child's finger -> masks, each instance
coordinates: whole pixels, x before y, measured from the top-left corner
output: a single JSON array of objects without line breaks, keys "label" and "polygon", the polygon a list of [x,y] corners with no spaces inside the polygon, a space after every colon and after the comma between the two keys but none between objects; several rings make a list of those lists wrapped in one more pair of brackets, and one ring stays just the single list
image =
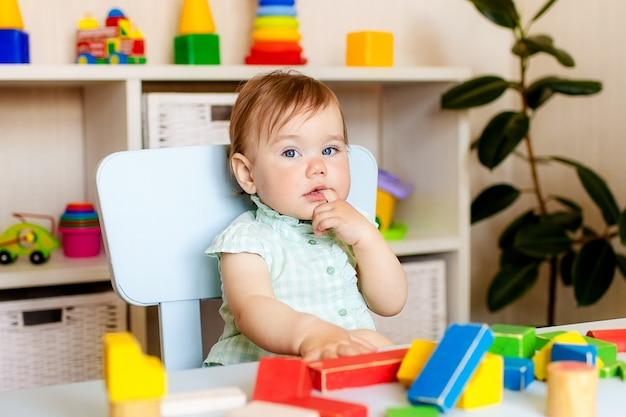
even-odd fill
[{"label": "child's finger", "polygon": [[327,202],[331,202],[335,201],[339,199],[338,195],[334,189],[328,188],[329,189],[324,189],[319,191],[326,197]]}]

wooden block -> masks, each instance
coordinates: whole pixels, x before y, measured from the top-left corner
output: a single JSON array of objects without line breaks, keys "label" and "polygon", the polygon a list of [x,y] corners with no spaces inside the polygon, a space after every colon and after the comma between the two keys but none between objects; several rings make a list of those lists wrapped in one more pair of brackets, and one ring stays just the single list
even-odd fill
[{"label": "wooden block", "polygon": [[465,388],[456,405],[457,408],[468,410],[500,403],[503,396],[503,384],[504,364],[503,357],[497,354],[487,353],[483,358],[478,367]]},{"label": "wooden block", "polygon": [[252,399],[261,401],[280,402],[285,399],[305,397],[309,396],[312,390],[312,384],[310,372],[306,364],[302,359],[296,358],[272,357],[265,357],[260,360]]},{"label": "wooden block", "polygon": [[494,342],[490,348],[489,352],[505,356],[512,357],[529,358],[533,356],[535,352],[536,338],[535,327],[517,325],[495,324],[490,327],[495,337]]},{"label": "wooden block", "polygon": [[602,340],[616,344],[618,352],[626,352],[626,329],[603,329],[601,330],[591,330],[586,333],[586,336],[592,337],[597,339]]},{"label": "wooden block", "polygon": [[317,411],[321,417],[368,417],[368,411],[367,407],[361,404],[346,402],[320,397],[311,396],[304,398],[299,398],[283,401],[284,404],[300,407]]},{"label": "wooden block", "polygon": [[599,339],[594,338],[589,336],[583,336],[587,343],[591,345],[595,345],[597,348],[597,353],[599,358],[605,363],[609,363],[613,362],[617,360],[617,346],[615,343],[609,342]]},{"label": "wooden block", "polygon": [[402,361],[409,349],[405,348],[377,352],[353,356],[342,357],[309,362],[308,366],[311,373],[314,388],[323,392],[346,388],[359,387],[397,381],[397,373]]},{"label": "wooden block", "polygon": [[319,417],[320,415],[317,411],[283,404],[261,401],[252,401],[242,407],[225,412],[224,417],[277,417]]},{"label": "wooden block", "polygon": [[440,414],[437,408],[433,406],[423,405],[419,406],[413,405],[414,406],[402,407],[398,407],[388,408],[386,411],[386,417],[438,417]]},{"label": "wooden block", "polygon": [[538,380],[545,381],[547,374],[547,367],[550,362],[552,345],[557,342],[562,343],[585,345],[587,343],[583,336],[576,332],[564,332],[566,333],[559,334],[555,336],[533,356],[535,378]]},{"label": "wooden block", "polygon": [[531,382],[535,380],[534,373],[534,364],[531,358],[525,358],[503,357],[504,363],[504,378],[503,385],[505,389],[516,391],[524,391]]},{"label": "wooden block", "polygon": [[244,406],[247,399],[245,394],[239,387],[229,387],[225,388],[201,390],[173,393],[166,395],[161,402],[161,417],[187,415],[194,415],[221,410],[227,410]]},{"label": "wooden block", "polygon": [[551,351],[551,362],[564,361],[577,361],[585,363],[589,365],[596,366],[597,362],[597,347],[594,345],[576,345],[560,343],[557,342],[553,344]]},{"label": "wooden block", "polygon": [[409,389],[407,395],[409,402],[416,405],[423,404],[434,405],[441,411],[445,411],[454,407],[464,388],[479,364],[481,360],[491,346],[494,340],[494,335],[487,324],[473,324],[453,324],[448,327],[443,337],[420,373]]},{"label": "wooden block", "polygon": [[435,342],[424,340],[414,340],[411,344],[406,354],[403,359],[396,375],[399,382],[406,387],[409,387],[413,382],[422,369],[425,364],[430,357],[437,344]]},{"label": "wooden block", "polygon": [[547,404],[546,413],[548,417],[588,417],[596,415],[596,403],[598,379],[598,373],[595,367],[580,362],[572,361],[551,362],[548,367],[547,392]]},{"label": "wooden block", "polygon": [[161,399],[148,399],[144,400],[133,400],[117,402],[109,402],[109,417],[161,417],[160,407]]}]

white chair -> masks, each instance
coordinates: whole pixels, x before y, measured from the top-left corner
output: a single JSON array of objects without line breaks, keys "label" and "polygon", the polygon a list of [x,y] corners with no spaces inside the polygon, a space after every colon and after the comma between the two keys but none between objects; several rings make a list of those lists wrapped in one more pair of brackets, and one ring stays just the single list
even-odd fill
[{"label": "white chair", "polygon": [[[101,225],[115,291],[128,303],[139,306],[158,305],[161,340],[161,356],[166,367],[169,371],[201,367],[203,359],[200,301],[221,296],[221,284],[216,259],[203,255],[214,236],[227,226],[241,212],[250,208],[247,197],[240,193],[228,170],[226,145],[209,145],[119,152],[109,155],[100,162],[96,177]],[[352,186],[348,200],[357,207],[374,217],[377,181],[377,164],[370,152],[360,146],[351,146],[349,153],[351,166]]]}]

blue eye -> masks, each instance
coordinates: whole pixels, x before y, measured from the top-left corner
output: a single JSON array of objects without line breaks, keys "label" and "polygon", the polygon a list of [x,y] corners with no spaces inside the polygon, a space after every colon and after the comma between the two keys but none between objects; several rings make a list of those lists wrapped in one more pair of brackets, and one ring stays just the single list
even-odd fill
[{"label": "blue eye", "polygon": [[292,149],[289,149],[285,151],[284,150],[283,155],[289,158],[293,158],[297,155],[296,151]]},{"label": "blue eye", "polygon": [[327,147],[329,148],[325,148],[322,152],[322,155],[332,155],[337,152],[337,149],[333,147]]}]

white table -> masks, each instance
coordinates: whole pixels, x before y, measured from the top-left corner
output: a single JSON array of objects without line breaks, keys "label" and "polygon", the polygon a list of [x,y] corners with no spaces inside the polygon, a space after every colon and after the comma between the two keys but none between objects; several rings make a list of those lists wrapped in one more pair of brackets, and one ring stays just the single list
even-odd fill
[{"label": "white table", "polygon": [[[10,417],[107,417],[108,408],[103,380],[7,392],[0,392],[0,415]],[[169,392],[191,391],[202,389],[236,386],[242,389],[250,399],[253,390],[257,367],[257,362],[230,366],[197,369],[175,372],[168,375]],[[528,417],[545,416],[545,382],[534,381],[525,392],[504,391],[504,401],[500,404],[481,408],[470,411],[454,410],[445,413],[445,417]],[[369,407],[369,417],[384,417],[387,407],[407,405],[405,389],[399,383],[390,383],[361,388],[337,391],[323,395],[327,397],[365,404]],[[626,402],[626,383],[618,378],[600,379],[598,394],[597,417],[612,417],[623,415]],[[538,333],[555,330],[576,330],[583,334],[590,329],[626,328],[626,318],[597,322],[538,329]],[[213,413],[195,417],[218,417],[221,413]],[[620,359],[625,360],[626,355],[620,353]]]}]

